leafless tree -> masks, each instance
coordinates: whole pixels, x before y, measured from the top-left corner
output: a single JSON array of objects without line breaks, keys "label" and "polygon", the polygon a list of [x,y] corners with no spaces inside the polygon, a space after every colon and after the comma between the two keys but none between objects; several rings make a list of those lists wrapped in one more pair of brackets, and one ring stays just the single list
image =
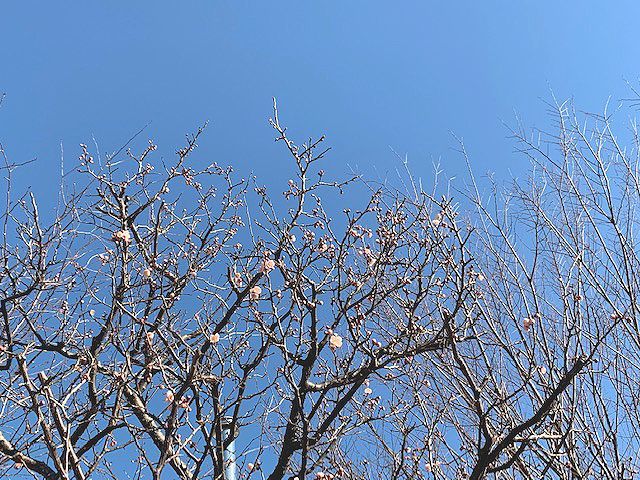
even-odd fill
[{"label": "leafless tree", "polygon": [[[520,153],[531,161],[526,178],[505,189],[492,182],[484,191],[470,172],[468,186],[457,191],[474,234],[467,244],[474,262],[461,274],[476,277],[474,292],[461,302],[456,324],[461,336],[451,335],[447,347],[414,363],[394,389],[402,399],[403,413],[372,426],[371,448],[366,453],[378,459],[370,471],[358,478],[571,479],[631,479],[640,476],[638,413],[638,288],[639,268],[635,229],[638,218],[640,138],[634,121],[618,136],[613,131],[614,114],[606,110],[602,115],[578,115],[568,101],[549,104],[555,131],[527,133],[522,127],[513,132]],[[461,299],[462,289],[452,285],[445,293],[449,299]]]},{"label": "leafless tree", "polygon": [[[531,160],[530,177],[508,189],[483,181],[454,189],[438,182],[428,191],[405,171],[402,186],[358,177],[337,181],[322,169],[326,152],[322,137],[299,145],[290,139],[275,110],[271,123],[293,167],[283,193],[272,194],[254,178],[239,179],[230,168],[197,161],[198,130],[168,164],[156,159],[154,143],[99,159],[83,144],[77,172],[66,179],[52,221],[40,214],[33,194],[12,198],[11,173],[16,166],[2,153],[8,182],[0,279],[0,474],[10,478],[85,479],[227,479],[230,448],[235,445],[240,478],[262,479],[559,478],[635,479],[640,463],[636,398],[640,345],[636,298],[638,265],[634,235],[640,189],[638,163],[640,140],[632,122],[625,149],[613,132],[611,115],[578,117],[567,103],[553,103],[556,134],[531,138],[524,130],[513,131],[521,152]],[[342,209],[346,198],[365,199],[360,206]]]}]

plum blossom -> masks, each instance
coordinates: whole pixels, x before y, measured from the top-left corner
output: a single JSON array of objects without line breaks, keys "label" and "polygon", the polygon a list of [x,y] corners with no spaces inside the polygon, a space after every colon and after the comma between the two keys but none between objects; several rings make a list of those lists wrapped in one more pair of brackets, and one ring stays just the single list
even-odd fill
[{"label": "plum blossom", "polygon": [[315,238],[315,233],[309,230],[308,230],[304,232],[303,237],[305,241],[305,242],[310,243],[314,242]]},{"label": "plum blossom", "polygon": [[329,341],[329,347],[330,347],[332,351],[334,351],[342,347],[343,343],[343,338],[340,336],[334,333],[333,332],[330,336]]},{"label": "plum blossom", "polygon": [[234,269],[231,275],[231,281],[234,287],[239,288],[243,287],[243,281],[241,273],[238,272]]},{"label": "plum blossom", "polygon": [[268,275],[269,273],[275,269],[276,264],[274,260],[272,259],[265,258],[261,263],[259,270],[262,273]]},{"label": "plum blossom", "polygon": [[367,246],[362,249],[358,252],[361,254],[365,257],[368,266],[371,267],[376,263],[376,257],[375,255],[370,247]]},{"label": "plum blossom", "polygon": [[173,391],[169,390],[168,389],[165,393],[164,397],[164,401],[168,403],[172,403],[174,401],[175,397]]},{"label": "plum blossom", "polygon": [[524,330],[528,332],[533,325],[534,325],[535,321],[534,317],[525,317],[523,321],[523,326]]},{"label": "plum blossom", "polygon": [[323,253],[327,251],[329,247],[325,240],[323,239],[321,239],[316,247],[315,251],[319,253]]},{"label": "plum blossom", "polygon": [[129,230],[123,229],[125,230],[120,230],[113,233],[112,237],[112,241],[116,242],[120,242],[126,245],[130,243],[131,241],[131,234]]},{"label": "plum blossom", "polygon": [[334,480],[335,479],[335,475],[331,473],[326,473],[321,471],[321,472],[316,473],[315,478],[318,479]]},{"label": "plum blossom", "polygon": [[250,299],[253,300],[257,300],[259,299],[262,292],[262,291],[261,287],[256,285],[250,289]]},{"label": "plum blossom", "polygon": [[220,338],[220,334],[218,333],[214,333],[210,335],[209,339],[210,343],[215,344],[219,342]]}]

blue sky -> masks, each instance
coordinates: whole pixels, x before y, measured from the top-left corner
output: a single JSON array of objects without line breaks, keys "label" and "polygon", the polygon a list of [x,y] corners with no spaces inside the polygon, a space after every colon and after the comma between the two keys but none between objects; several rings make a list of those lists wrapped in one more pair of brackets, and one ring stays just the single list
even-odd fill
[{"label": "blue sky", "polygon": [[24,0],[3,3],[0,26],[0,91],[7,94],[0,111],[0,138],[13,162],[39,158],[17,177],[17,187],[33,186],[43,203],[52,198],[57,187],[61,141],[69,164],[77,157],[79,142],[91,143],[94,135],[103,153],[116,150],[134,133],[151,121],[143,136],[159,143],[162,155],[171,155],[187,133],[208,119],[211,123],[198,155],[208,160],[233,165],[244,174],[252,171],[269,183],[288,179],[286,154],[272,142],[273,134],[267,123],[273,95],[278,98],[283,120],[299,138],[325,133],[333,150],[326,164],[340,173],[348,168],[383,175],[399,166],[391,149],[408,156],[415,173],[429,180],[432,161],[439,158],[450,177],[464,173],[450,131],[464,138],[477,172],[494,171],[502,178],[510,178],[509,169],[521,172],[526,162],[515,154],[504,123],[513,124],[516,110],[530,127],[548,127],[543,100],[549,100],[551,88],[559,98],[574,97],[581,108],[599,110],[610,94],[614,100],[628,95],[625,79],[634,83],[640,74],[639,49],[633,21],[640,13],[640,3],[629,1],[472,1],[450,2],[416,1],[292,1],[270,2],[224,1],[157,2],[91,1],[37,2]]}]

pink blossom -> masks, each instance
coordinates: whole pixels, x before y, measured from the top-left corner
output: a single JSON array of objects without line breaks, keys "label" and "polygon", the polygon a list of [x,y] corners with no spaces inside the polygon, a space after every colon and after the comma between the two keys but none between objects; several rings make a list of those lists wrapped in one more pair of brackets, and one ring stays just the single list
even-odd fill
[{"label": "pink blossom", "polygon": [[535,318],[533,317],[525,317],[523,321],[523,326],[524,330],[528,332],[535,322]]},{"label": "pink blossom", "polygon": [[343,341],[342,337],[334,333],[333,335],[332,333],[329,339],[329,346],[333,352],[334,351],[338,349],[342,347],[343,343]]},{"label": "pink blossom", "polygon": [[129,244],[131,241],[131,235],[130,231],[125,229],[126,230],[120,230],[115,232],[112,236],[112,240],[115,242],[120,242],[124,244]]},{"label": "pink blossom", "polygon": [[250,289],[250,296],[251,300],[257,300],[259,299],[262,292],[262,291],[261,287],[256,285]]},{"label": "pink blossom", "polygon": [[243,286],[243,281],[242,277],[240,273],[234,270],[231,276],[231,281],[233,285],[237,288],[239,288]]},{"label": "pink blossom", "polygon": [[264,259],[261,264],[259,270],[261,273],[268,274],[273,270],[275,269],[276,264],[274,260],[270,259]]}]

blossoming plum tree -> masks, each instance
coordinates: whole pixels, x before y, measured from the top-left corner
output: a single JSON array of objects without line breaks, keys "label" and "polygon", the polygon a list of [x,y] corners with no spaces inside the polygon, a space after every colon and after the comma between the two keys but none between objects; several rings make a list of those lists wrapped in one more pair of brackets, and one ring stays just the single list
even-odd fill
[{"label": "blossoming plum tree", "polygon": [[[82,479],[125,478],[226,479],[226,452],[234,441],[240,478],[296,479],[523,478],[625,478],[636,473],[638,441],[633,376],[637,372],[636,257],[633,230],[638,193],[636,147],[630,154],[617,145],[606,118],[597,119],[597,128],[587,135],[562,104],[559,109],[558,160],[520,134],[521,145],[537,166],[529,184],[485,200],[475,184],[453,196],[425,192],[411,177],[403,190],[357,177],[335,182],[322,169],[323,137],[298,146],[288,136],[275,108],[271,124],[295,167],[283,195],[273,195],[255,179],[236,178],[231,168],[214,164],[201,166],[193,159],[201,129],[189,138],[172,163],[160,164],[152,141],[139,153],[98,159],[83,145],[74,188],[66,186],[52,222],[43,220],[33,195],[7,200],[0,258],[0,472],[8,478]],[[361,207],[333,208],[348,193],[365,200]],[[9,188],[13,164],[4,156]]]}]

